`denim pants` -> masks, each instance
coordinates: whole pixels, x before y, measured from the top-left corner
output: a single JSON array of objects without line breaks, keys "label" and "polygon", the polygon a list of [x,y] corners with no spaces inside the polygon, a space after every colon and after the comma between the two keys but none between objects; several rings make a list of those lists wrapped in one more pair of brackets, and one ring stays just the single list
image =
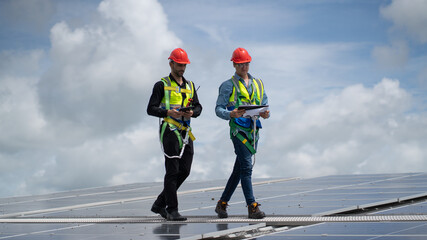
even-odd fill
[{"label": "denim pants", "polygon": [[236,158],[232,174],[229,178],[221,198],[222,201],[228,202],[231,198],[235,190],[240,182],[241,182],[242,189],[244,194],[247,205],[252,204],[255,200],[253,193],[251,175],[252,177],[252,153],[248,149],[237,137],[234,136],[231,138],[235,149]]}]

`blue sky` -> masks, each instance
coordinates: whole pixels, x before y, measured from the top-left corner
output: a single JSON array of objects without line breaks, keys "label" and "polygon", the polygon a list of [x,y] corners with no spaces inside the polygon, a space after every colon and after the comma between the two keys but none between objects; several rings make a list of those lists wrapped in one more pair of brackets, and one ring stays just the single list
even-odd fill
[{"label": "blue sky", "polygon": [[249,73],[263,79],[270,102],[272,117],[264,122],[254,177],[313,177],[322,175],[427,171],[427,117],[426,113],[427,65],[427,2],[422,0],[356,0],[221,1],[113,0],[72,1],[58,0],[6,0],[0,2],[0,156],[0,196],[21,195],[136,182],[163,181],[163,159],[158,141],[158,120],[146,115],[145,108],[154,83],[169,73],[167,58],[171,50],[180,46],[187,51],[191,62],[184,75],[201,87],[198,94],[205,111],[191,123],[197,139],[191,180],[227,178],[234,162],[233,150],[228,137],[228,123],[215,116],[214,110],[218,86],[235,72],[229,58],[236,47],[245,47],[253,58]]}]

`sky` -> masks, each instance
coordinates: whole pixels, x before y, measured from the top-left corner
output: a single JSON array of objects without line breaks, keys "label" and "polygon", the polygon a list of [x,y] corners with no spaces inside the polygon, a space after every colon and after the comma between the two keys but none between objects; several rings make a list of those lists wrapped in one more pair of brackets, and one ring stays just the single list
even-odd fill
[{"label": "sky", "polygon": [[196,138],[193,165],[189,180],[228,179],[235,159],[227,122],[217,117],[214,111],[219,85],[235,74],[230,57],[236,47],[246,48],[252,57],[249,73],[263,80],[272,116],[264,122],[252,177],[308,178],[326,175],[427,172],[427,0],[264,0],[175,1],[161,0],[32,0],[2,0],[0,6],[0,197],[19,196],[140,182],[163,181],[164,161],[158,137],[159,119],[147,115],[146,108],[154,83],[170,73],[167,57],[174,48],[180,47],[186,50],[191,61],[184,76],[195,83],[203,110],[202,115],[192,120],[193,132]]}]

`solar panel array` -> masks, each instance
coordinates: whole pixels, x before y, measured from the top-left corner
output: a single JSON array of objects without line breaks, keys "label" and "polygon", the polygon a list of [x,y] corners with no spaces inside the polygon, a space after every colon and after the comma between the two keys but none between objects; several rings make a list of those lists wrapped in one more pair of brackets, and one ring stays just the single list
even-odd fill
[{"label": "solar panel array", "polygon": [[[225,180],[185,182],[179,192],[180,213],[190,218],[186,222],[169,222],[150,212],[151,205],[162,188],[162,183],[142,183],[108,187],[94,188],[43,195],[0,199],[0,239],[213,239],[218,237],[232,239],[252,238],[269,240],[276,239],[338,239],[348,240],[353,239],[427,239],[427,203],[425,199],[427,195],[427,173],[405,173],[399,174],[345,175],[330,176],[306,179],[292,178],[258,179],[254,180],[254,191],[263,211],[267,214],[267,219],[251,221],[247,217],[247,210],[241,188],[237,189],[229,204],[229,219],[217,219],[214,209],[225,184]],[[340,220],[329,220],[327,216],[341,216]],[[385,220],[375,220],[380,217]]]}]

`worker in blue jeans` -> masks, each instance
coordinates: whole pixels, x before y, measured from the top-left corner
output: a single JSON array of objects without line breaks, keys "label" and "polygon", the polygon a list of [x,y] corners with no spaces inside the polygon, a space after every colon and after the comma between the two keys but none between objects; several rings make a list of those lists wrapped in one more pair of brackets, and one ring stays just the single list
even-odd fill
[{"label": "worker in blue jeans", "polygon": [[[259,136],[258,131],[261,127],[261,123],[258,119],[255,122],[256,127],[254,127],[254,121],[250,118],[243,117],[245,110],[239,108],[240,106],[251,105],[268,105],[268,99],[266,93],[265,95],[263,82],[249,74],[249,64],[252,59],[248,52],[243,48],[237,48],[233,53],[231,60],[236,71],[234,75],[228,80],[222,83],[219,89],[219,93],[215,109],[217,116],[225,120],[229,120],[230,130],[230,136],[234,146],[236,158],[232,174],[229,178],[223,193],[216,206],[215,211],[219,218],[228,218],[227,209],[228,203],[240,181],[248,209],[248,218],[260,219],[265,217],[265,213],[259,209],[260,204],[255,201],[252,185],[252,157],[255,153]],[[264,119],[269,118],[270,112],[267,110],[258,114]],[[252,132],[255,128],[255,134]]]}]

